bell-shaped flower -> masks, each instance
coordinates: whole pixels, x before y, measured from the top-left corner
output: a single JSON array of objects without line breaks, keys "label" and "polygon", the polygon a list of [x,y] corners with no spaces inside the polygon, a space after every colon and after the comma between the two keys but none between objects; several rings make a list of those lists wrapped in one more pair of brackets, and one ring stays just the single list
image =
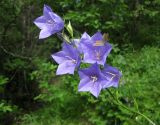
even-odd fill
[{"label": "bell-shaped flower", "polygon": [[106,78],[108,82],[108,83],[103,86],[103,88],[107,88],[113,86],[114,87],[118,87],[118,84],[120,79],[122,75],[122,74],[117,68],[110,66],[106,64],[104,67],[104,70],[103,68],[102,72]]},{"label": "bell-shaped flower", "polygon": [[94,95],[96,97],[98,97],[100,92],[104,85],[108,82],[104,75],[102,74],[100,69],[97,63],[93,64],[91,67],[84,69],[79,70],[79,73],[78,71],[81,80],[80,81],[78,89],[78,91],[87,91]]},{"label": "bell-shaped flower", "polygon": [[97,33],[93,35],[90,39],[81,39],[81,43],[79,43],[83,45],[81,45],[81,49],[83,50],[84,55],[83,62],[88,63],[89,63],[93,64],[97,62],[99,64],[104,65],[106,61],[106,59],[112,48],[112,46],[107,42],[109,41],[105,41],[101,33],[99,32],[97,32]]},{"label": "bell-shaped flower", "polygon": [[37,25],[41,30],[40,34],[39,35],[39,39],[47,38],[47,37],[51,36],[51,35],[56,33],[60,31],[64,28],[64,22],[58,15],[54,13],[50,7],[46,5],[44,5],[43,11],[43,15],[34,20],[35,25]]},{"label": "bell-shaped flower", "polygon": [[68,44],[64,42],[63,44],[63,48],[62,51],[56,53],[52,55],[52,57],[59,65],[56,73],[57,75],[70,74],[74,74],[75,68],[78,68],[80,64],[80,59],[81,61],[79,53],[76,48],[75,48],[71,45]]}]

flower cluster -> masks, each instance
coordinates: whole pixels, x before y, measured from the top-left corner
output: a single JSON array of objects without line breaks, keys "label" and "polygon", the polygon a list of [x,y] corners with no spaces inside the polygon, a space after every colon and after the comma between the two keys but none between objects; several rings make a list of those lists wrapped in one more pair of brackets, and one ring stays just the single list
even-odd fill
[{"label": "flower cluster", "polygon": [[[117,68],[110,66],[106,64],[106,59],[110,52],[112,48],[111,44],[109,44],[107,39],[105,39],[105,35],[103,35],[99,32],[95,33],[92,37],[90,36],[85,32],[81,37],[81,39],[73,39],[68,42],[64,39],[63,38],[62,51],[52,54],[52,58],[59,64],[56,74],[58,75],[69,74],[74,74],[75,71],[78,71],[79,76],[81,80],[78,87],[78,91],[88,91],[94,95],[96,97],[98,97],[101,90],[112,86],[114,87],[118,87],[118,83],[122,74],[121,73]],[[64,22],[58,15],[54,13],[50,7],[46,5],[44,5],[43,16],[38,17],[34,22],[41,30],[39,37],[41,39],[46,38],[56,33],[59,35],[61,30],[64,28]],[[82,63],[86,63],[91,65],[90,67],[83,69],[82,70],[80,66]]]}]

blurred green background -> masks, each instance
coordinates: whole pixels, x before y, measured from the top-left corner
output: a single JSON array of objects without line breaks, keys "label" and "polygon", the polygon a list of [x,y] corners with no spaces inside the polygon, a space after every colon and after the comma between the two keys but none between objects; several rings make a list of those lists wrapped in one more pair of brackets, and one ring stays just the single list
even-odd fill
[{"label": "blurred green background", "polygon": [[106,90],[102,91],[98,99],[94,98],[90,93],[81,93],[77,92],[79,79],[77,74],[73,75],[55,76],[57,65],[51,58],[51,53],[55,53],[61,49],[61,42],[55,37],[51,37],[45,40],[38,40],[39,30],[33,23],[34,19],[42,14],[44,4],[48,4],[53,10],[64,19],[67,24],[70,20],[74,29],[74,36],[79,38],[84,31],[92,35],[99,30],[103,33],[109,33],[110,39],[110,43],[114,46],[107,60],[107,63],[118,68],[122,71],[123,75],[118,89],[110,88],[111,92],[118,96],[122,103],[130,108],[141,112],[153,120],[158,125],[160,125],[160,39],[160,0],[62,0],[0,0],[0,125],[150,125],[150,123],[140,116],[114,104],[112,97],[108,94]]}]

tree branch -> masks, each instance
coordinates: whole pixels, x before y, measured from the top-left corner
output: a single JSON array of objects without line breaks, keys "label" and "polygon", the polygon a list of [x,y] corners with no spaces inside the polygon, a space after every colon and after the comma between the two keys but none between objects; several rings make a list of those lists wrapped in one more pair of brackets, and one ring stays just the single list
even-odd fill
[{"label": "tree branch", "polygon": [[7,50],[1,45],[0,46],[0,47],[3,51],[4,52],[9,55],[17,58],[25,59],[31,61],[33,59],[30,57],[23,56],[10,52]]}]

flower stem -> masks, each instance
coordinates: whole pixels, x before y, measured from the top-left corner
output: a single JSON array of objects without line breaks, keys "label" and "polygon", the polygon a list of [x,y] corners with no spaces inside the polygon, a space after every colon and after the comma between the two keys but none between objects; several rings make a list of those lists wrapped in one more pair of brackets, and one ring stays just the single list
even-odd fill
[{"label": "flower stem", "polygon": [[118,104],[116,105],[120,106],[129,111],[133,113],[135,113],[141,116],[151,123],[152,125],[156,125],[152,120],[145,115],[138,111],[136,111],[132,109],[129,108],[123,104],[118,100],[119,99],[115,97],[110,90],[107,89],[108,93],[111,95],[114,100],[115,100],[117,101],[113,103]]}]

